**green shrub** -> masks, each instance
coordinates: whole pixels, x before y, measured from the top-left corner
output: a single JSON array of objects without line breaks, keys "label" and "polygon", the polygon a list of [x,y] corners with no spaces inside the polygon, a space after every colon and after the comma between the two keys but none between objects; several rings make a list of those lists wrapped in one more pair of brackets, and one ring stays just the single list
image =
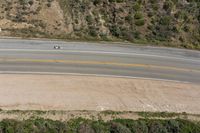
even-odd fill
[{"label": "green shrub", "polygon": [[163,9],[166,11],[171,11],[174,4],[171,0],[167,0],[164,2]]},{"label": "green shrub", "polygon": [[107,0],[112,3],[113,2],[115,2],[115,0]]},{"label": "green shrub", "polygon": [[19,0],[20,4],[23,5],[27,4],[29,0]]},{"label": "green shrub", "polygon": [[102,0],[93,0],[93,4],[96,5],[98,5],[102,3]]},{"label": "green shrub", "polygon": [[12,120],[7,119],[0,122],[0,132],[3,133],[57,133],[91,133],[199,133],[200,131],[200,123],[198,122],[193,122],[185,120],[177,119],[166,120],[152,119],[140,119],[136,120],[124,119],[119,119],[108,121],[107,122],[101,121],[89,120],[81,118],[76,118],[78,119],[72,119],[66,122],[56,121],[51,120],[47,119],[32,119],[20,121]]},{"label": "green shrub", "polygon": [[95,37],[98,35],[97,29],[93,26],[90,26],[89,29],[89,35]]},{"label": "green shrub", "polygon": [[148,123],[144,120],[140,120],[136,121],[128,119],[117,119],[113,121],[116,121],[114,122],[121,123],[123,125],[124,125],[133,133],[148,133],[148,124],[147,126]]},{"label": "green shrub", "polygon": [[83,123],[83,125],[82,123],[78,129],[78,133],[95,133],[94,129],[91,127],[92,126],[87,123]]},{"label": "green shrub", "polygon": [[116,0],[117,3],[121,3],[125,1],[123,0]]},{"label": "green shrub", "polygon": [[132,15],[129,14],[129,15],[125,17],[125,20],[129,23],[130,23],[134,20],[133,19]]},{"label": "green shrub", "polygon": [[113,133],[131,133],[131,131],[129,130],[130,129],[125,126],[119,123],[113,123],[112,121],[110,128],[110,132]]},{"label": "green shrub", "polygon": [[94,129],[95,133],[110,133],[109,129],[110,131],[110,129],[109,125],[104,122],[105,121],[99,120],[97,121],[95,121],[91,123],[91,127]]},{"label": "green shrub", "polygon": [[134,2],[133,8],[135,11],[139,11],[141,9],[141,5],[140,4],[136,2],[135,4]]},{"label": "green shrub", "polygon": [[29,5],[33,5],[35,3],[33,2],[35,1],[31,0],[27,3],[29,3]]},{"label": "green shrub", "polygon": [[120,3],[124,2],[124,0],[107,0],[112,3],[115,2]]},{"label": "green shrub", "polygon": [[140,19],[135,21],[135,25],[139,26],[143,26],[145,24],[145,20],[144,19]]},{"label": "green shrub", "polygon": [[85,18],[89,25],[91,25],[93,23],[93,19],[91,15],[87,15],[89,16],[85,16],[87,17]]},{"label": "green shrub", "polygon": [[152,4],[152,7],[154,11],[156,11],[160,8],[159,7],[158,3],[154,3],[156,4]]},{"label": "green shrub", "polygon": [[161,25],[169,25],[171,21],[171,17],[167,16],[164,16],[163,18],[162,16],[159,22]]},{"label": "green shrub", "polygon": [[47,3],[47,7],[51,7],[51,3]]},{"label": "green shrub", "polygon": [[143,14],[140,12],[136,12],[136,14],[134,16],[135,19],[142,19],[143,18]]},{"label": "green shrub", "polygon": [[121,31],[118,26],[115,25],[110,27],[110,31],[112,34],[112,35],[117,37],[121,36]]}]

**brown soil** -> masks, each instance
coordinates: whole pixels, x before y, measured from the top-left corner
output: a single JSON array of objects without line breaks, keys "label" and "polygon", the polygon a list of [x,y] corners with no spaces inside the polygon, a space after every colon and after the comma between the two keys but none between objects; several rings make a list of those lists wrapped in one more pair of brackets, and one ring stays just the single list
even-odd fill
[{"label": "brown soil", "polygon": [[61,75],[24,75],[0,74],[0,108],[7,110],[17,110],[15,109],[24,110],[93,110],[100,111],[104,110],[123,111],[159,111],[180,112],[184,112],[196,114],[200,114],[200,86],[196,85],[180,83],[176,83],[160,81],[145,80],[139,79],[125,79],[119,78],[79,76]]}]

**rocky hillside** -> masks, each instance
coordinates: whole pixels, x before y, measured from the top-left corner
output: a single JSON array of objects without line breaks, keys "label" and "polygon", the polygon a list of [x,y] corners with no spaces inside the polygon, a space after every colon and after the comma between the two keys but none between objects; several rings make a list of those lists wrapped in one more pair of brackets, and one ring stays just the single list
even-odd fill
[{"label": "rocky hillside", "polygon": [[147,43],[162,45],[167,45],[180,47],[200,49],[200,0],[0,0],[0,35],[28,37],[46,37],[51,38],[72,39],[101,40],[110,40],[119,41],[124,40],[132,42]]}]

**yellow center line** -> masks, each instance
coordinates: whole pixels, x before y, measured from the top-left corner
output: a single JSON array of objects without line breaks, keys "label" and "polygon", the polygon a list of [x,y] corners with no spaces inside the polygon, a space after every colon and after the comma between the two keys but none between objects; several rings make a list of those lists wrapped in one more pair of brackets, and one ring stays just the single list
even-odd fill
[{"label": "yellow center line", "polygon": [[0,61],[1,62],[25,62],[42,63],[57,63],[74,64],[91,65],[111,65],[115,66],[130,67],[138,67],[159,69],[174,70],[178,71],[195,72],[200,72],[200,70],[196,70],[184,68],[173,67],[169,66],[162,66],[146,64],[140,64],[124,63],[113,62],[95,61],[88,61],[72,60],[58,60],[42,59],[17,59],[19,58],[14,59],[6,58],[6,59],[1,58]]}]

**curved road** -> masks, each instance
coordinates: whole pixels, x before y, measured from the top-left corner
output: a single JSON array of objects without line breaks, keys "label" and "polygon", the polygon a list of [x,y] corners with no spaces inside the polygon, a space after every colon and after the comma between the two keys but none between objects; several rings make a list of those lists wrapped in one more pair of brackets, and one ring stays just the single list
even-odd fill
[{"label": "curved road", "polygon": [[[136,46],[125,44],[108,44],[104,43],[100,44],[96,43],[67,42],[57,41],[49,41],[29,40],[7,39],[0,39],[0,73],[20,73],[24,74],[28,73],[43,74],[71,74],[86,75],[111,76],[119,77],[138,78],[151,78],[161,80],[167,80],[197,83],[198,85],[200,82],[200,52],[198,51],[187,50],[168,48],[157,48],[145,46]],[[62,46],[62,50],[54,50],[52,46],[57,45]]]}]

